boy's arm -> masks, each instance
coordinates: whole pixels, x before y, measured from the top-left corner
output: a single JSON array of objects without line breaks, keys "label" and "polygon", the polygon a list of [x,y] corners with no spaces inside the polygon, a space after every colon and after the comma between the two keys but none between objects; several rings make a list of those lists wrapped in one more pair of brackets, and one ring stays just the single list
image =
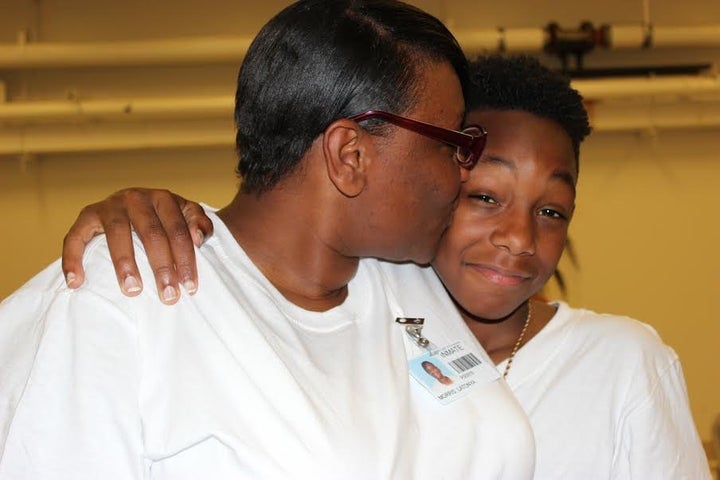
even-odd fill
[{"label": "boy's arm", "polygon": [[197,290],[198,281],[193,245],[200,246],[206,237],[212,234],[212,224],[200,205],[166,190],[137,188],[130,188],[116,192],[104,200],[85,207],[81,212],[64,239],[62,258],[62,268],[69,288],[78,288],[85,281],[82,259],[87,243],[96,235],[105,233],[119,284],[124,294],[131,296],[137,295],[142,289],[143,285],[135,260],[130,230],[135,231],[145,247],[150,264],[153,270],[160,299],[167,304],[174,304],[180,296],[180,283],[190,295]]}]

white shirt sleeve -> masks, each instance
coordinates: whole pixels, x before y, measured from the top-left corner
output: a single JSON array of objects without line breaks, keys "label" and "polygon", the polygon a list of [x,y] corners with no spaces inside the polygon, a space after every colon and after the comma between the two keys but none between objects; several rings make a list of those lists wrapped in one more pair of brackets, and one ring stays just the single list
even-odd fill
[{"label": "white shirt sleeve", "polygon": [[[64,287],[57,261],[0,305],[0,479],[106,480],[143,478],[142,430],[138,406],[139,368],[135,321],[90,287],[71,292]],[[111,272],[102,271],[101,275],[113,277]]]},{"label": "white shirt sleeve", "polygon": [[644,394],[637,397],[638,403],[627,412],[620,436],[620,443],[616,451],[619,473],[616,478],[641,479],[696,480],[711,479],[709,466],[706,458],[690,412],[687,390],[679,360],[675,356],[674,361],[670,362],[663,371],[654,372],[650,377],[654,380]]}]

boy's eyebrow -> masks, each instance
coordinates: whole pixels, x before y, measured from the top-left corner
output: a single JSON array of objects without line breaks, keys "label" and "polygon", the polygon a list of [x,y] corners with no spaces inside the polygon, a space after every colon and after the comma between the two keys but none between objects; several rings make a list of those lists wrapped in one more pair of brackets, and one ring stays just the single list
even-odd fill
[{"label": "boy's eyebrow", "polygon": [[[483,155],[478,162],[478,164],[492,164],[501,166],[514,171],[518,170],[516,164],[500,156],[494,155]],[[558,179],[569,186],[575,194],[576,191],[576,179],[568,170],[558,169],[552,173],[551,177]]]},{"label": "boy's eyebrow", "polygon": [[502,157],[494,155],[482,155],[477,164],[493,164],[503,166],[509,169],[513,170],[517,169],[514,163]]},{"label": "boy's eyebrow", "polygon": [[554,171],[552,175],[553,178],[557,178],[568,185],[572,190],[574,194],[576,191],[576,180],[574,176],[570,172],[566,170],[559,169]]}]

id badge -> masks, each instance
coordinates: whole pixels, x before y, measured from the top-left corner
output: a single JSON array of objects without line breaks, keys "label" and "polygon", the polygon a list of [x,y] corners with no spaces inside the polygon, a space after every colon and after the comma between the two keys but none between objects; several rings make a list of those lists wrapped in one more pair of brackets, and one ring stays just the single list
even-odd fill
[{"label": "id badge", "polygon": [[423,318],[406,318],[398,317],[396,322],[405,326],[406,332],[414,346],[415,352],[423,352],[407,360],[411,376],[442,404],[447,404],[467,395],[476,388],[496,380],[500,377],[497,369],[480,358],[472,348],[462,341],[457,341],[441,347],[436,345],[422,334]]},{"label": "id badge", "polygon": [[464,342],[459,341],[444,347],[424,354],[409,360],[409,367],[412,377],[422,385],[442,404],[447,404],[468,394],[476,387],[486,383],[491,377],[493,381],[497,377],[487,370],[484,362],[464,345]]}]

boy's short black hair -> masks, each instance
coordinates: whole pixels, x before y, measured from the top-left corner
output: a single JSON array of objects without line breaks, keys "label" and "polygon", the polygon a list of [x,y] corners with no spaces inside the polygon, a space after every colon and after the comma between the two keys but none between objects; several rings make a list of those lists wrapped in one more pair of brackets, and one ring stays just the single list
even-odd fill
[{"label": "boy's short black hair", "polygon": [[571,87],[569,78],[542,65],[537,58],[525,55],[506,56],[495,54],[477,58],[470,64],[471,90],[466,96],[467,111],[483,109],[524,111],[554,121],[562,127],[571,139],[576,158],[579,158],[579,146],[591,131],[588,115],[579,92]]}]

